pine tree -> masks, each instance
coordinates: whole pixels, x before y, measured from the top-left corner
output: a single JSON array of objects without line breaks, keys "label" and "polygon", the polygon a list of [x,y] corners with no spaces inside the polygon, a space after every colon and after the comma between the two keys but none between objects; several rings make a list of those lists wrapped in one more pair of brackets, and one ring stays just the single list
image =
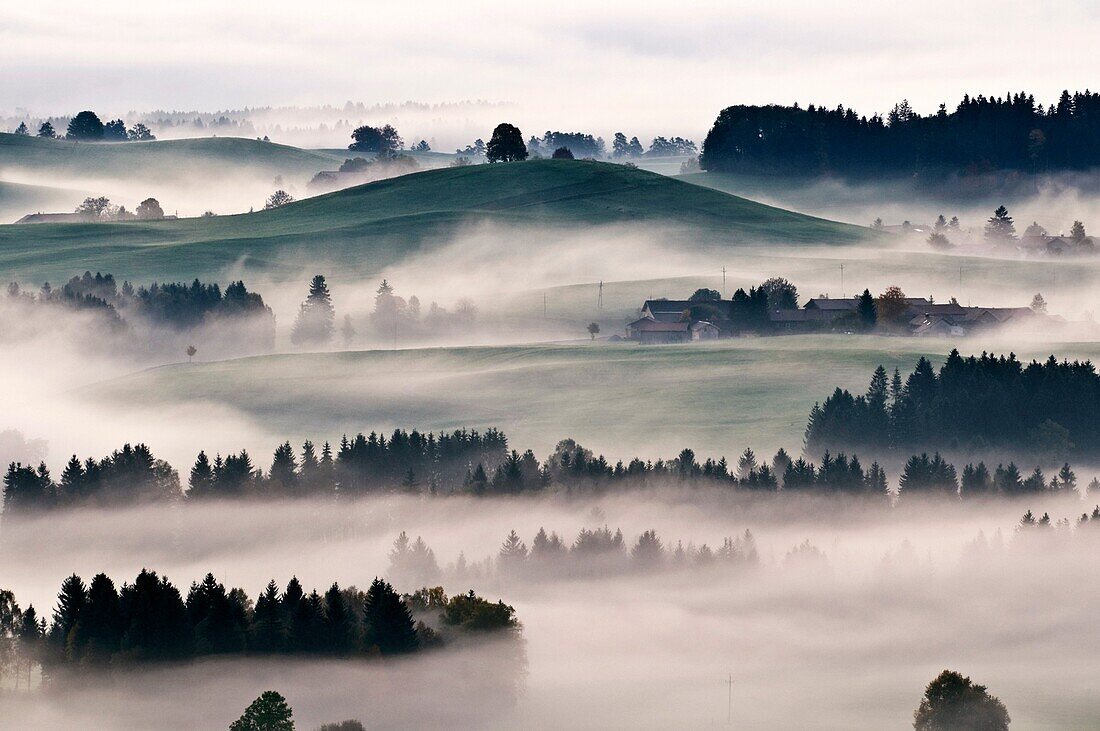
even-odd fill
[{"label": "pine tree", "polygon": [[389,583],[379,578],[375,578],[366,594],[364,606],[364,626],[365,630],[364,643],[367,647],[377,647],[380,653],[386,655],[411,652],[419,646],[414,620],[407,605]]},{"label": "pine tree", "polygon": [[1072,225],[1070,233],[1070,237],[1076,242],[1080,242],[1086,238],[1086,233],[1084,225],[1081,221],[1075,220]]},{"label": "pine tree", "polygon": [[1077,483],[1077,479],[1075,474],[1067,461],[1063,466],[1059,472],[1058,477],[1058,488],[1067,493],[1072,493],[1076,491]]},{"label": "pine tree", "polygon": [[285,442],[275,450],[272,465],[267,478],[274,489],[285,493],[295,493],[298,485],[297,462],[292,448],[289,442]]},{"label": "pine tree", "polygon": [[877,322],[877,312],[874,299],[869,290],[866,288],[859,298],[857,309],[861,325],[867,330],[873,329]]},{"label": "pine tree", "polygon": [[323,345],[331,341],[334,332],[335,312],[332,305],[330,293],[324,276],[318,274],[312,278],[307,299],[301,305],[291,335],[291,341],[297,345]]},{"label": "pine tree", "polygon": [[213,492],[215,481],[215,473],[207,456],[204,451],[200,451],[195,463],[190,472],[188,497],[195,498],[209,497]]},{"label": "pine tree", "polygon": [[1008,243],[1016,240],[1016,232],[1013,220],[1006,207],[1002,205],[997,208],[993,215],[987,222],[985,229],[985,238],[995,243]]},{"label": "pine tree", "polygon": [[50,638],[59,651],[69,657],[69,645],[71,636],[80,619],[87,601],[87,590],[85,585],[78,575],[74,574],[64,580],[57,598],[57,604],[54,610],[52,624],[50,630]]},{"label": "pine tree", "polygon": [[64,468],[59,486],[60,497],[63,502],[71,504],[82,502],[87,496],[85,489],[87,481],[84,467],[78,457],[74,454]]},{"label": "pine tree", "polygon": [[515,571],[528,557],[528,552],[526,544],[522,541],[516,531],[513,529],[503,543],[499,552],[499,557],[502,570],[509,572]]},{"label": "pine tree", "polygon": [[752,474],[757,471],[757,462],[754,453],[751,448],[746,448],[742,454],[738,461],[737,472],[738,479],[742,481],[747,481]]},{"label": "pine tree", "polygon": [[283,610],[279,595],[278,588],[274,580],[271,580],[257,599],[253,615],[252,632],[252,646],[257,652],[266,653],[272,653],[281,652],[285,645],[285,628]]},{"label": "pine tree", "polygon": [[40,125],[37,135],[38,137],[48,139],[53,139],[57,138],[57,134],[52,124],[47,120]]},{"label": "pine tree", "polygon": [[73,633],[71,648],[75,656],[88,663],[107,663],[119,651],[121,638],[121,621],[119,597],[114,584],[105,574],[100,573],[95,576],[88,587],[87,598]]},{"label": "pine tree", "polygon": [[323,598],[325,607],[323,624],[324,646],[328,653],[336,655],[345,655],[351,651],[354,645],[355,635],[355,620],[349,611],[346,601],[338,585],[334,582]]}]

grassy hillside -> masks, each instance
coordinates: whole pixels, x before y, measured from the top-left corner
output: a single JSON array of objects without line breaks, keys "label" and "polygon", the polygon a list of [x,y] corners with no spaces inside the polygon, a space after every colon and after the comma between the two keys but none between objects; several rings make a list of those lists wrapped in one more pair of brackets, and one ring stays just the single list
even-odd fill
[{"label": "grassy hillside", "polygon": [[276,210],[231,216],[143,223],[41,225],[32,227],[0,226],[0,272],[35,280],[92,268],[131,278],[210,276],[235,263],[278,277],[281,271],[297,273],[302,265],[319,261],[338,263],[346,275],[374,273],[418,250],[437,247],[466,225],[479,222],[519,226],[562,227],[632,224],[650,233],[666,233],[670,246],[714,248],[760,244],[837,244],[858,242],[871,234],[868,230],[793,213],[640,170],[605,163],[542,160],[518,164],[473,166],[426,171],[303,200]]},{"label": "grassy hillside", "polygon": [[111,143],[85,143],[0,133],[0,171],[11,169],[45,175],[105,178],[121,176],[151,179],[165,175],[177,177],[191,171],[218,169],[228,173],[239,168],[270,175],[311,175],[345,159],[319,151],[313,151],[246,138],[214,137],[143,142]]},{"label": "grassy hillside", "polygon": [[48,211],[71,211],[86,195],[77,191],[47,186],[31,185],[8,182],[0,180],[0,223],[9,223],[21,217],[26,213]]},{"label": "grassy hillside", "polygon": [[770,456],[780,445],[798,453],[809,409],[838,385],[863,390],[876,364],[911,368],[921,353],[943,358],[952,342],[864,337],[798,336],[779,338],[738,339],[678,346],[595,343],[288,354],[169,366],[145,371],[95,387],[85,395],[113,404],[139,402],[169,420],[178,408],[204,408],[207,403],[239,416],[260,435],[254,444],[205,444],[208,453],[248,447],[264,457],[282,440],[327,439],[336,442],[345,431],[413,426],[435,429],[498,426],[505,429],[515,447],[533,448],[541,458],[566,435],[610,455],[674,456],[687,445],[702,455],[735,457],[747,446]]}]

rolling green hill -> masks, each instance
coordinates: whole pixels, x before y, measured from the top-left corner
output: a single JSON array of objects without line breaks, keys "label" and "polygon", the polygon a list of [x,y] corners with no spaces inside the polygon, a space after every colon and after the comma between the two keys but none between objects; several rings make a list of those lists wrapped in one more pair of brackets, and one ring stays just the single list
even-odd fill
[{"label": "rolling green hill", "polygon": [[733,246],[835,244],[856,243],[872,235],[868,230],[789,212],[640,170],[605,163],[543,160],[516,164],[471,166],[419,172],[296,202],[276,210],[237,215],[152,222],[0,226],[0,272],[29,281],[69,276],[72,272],[95,268],[138,280],[213,276],[234,263],[272,276],[299,274],[302,266],[320,261],[339,264],[345,276],[373,274],[413,253],[447,243],[451,235],[474,223],[489,222],[503,226],[568,228],[626,224],[665,238],[670,247],[719,249]]},{"label": "rolling green hill", "polygon": [[127,178],[154,179],[165,176],[178,177],[193,172],[206,172],[213,168],[228,173],[236,169],[247,170],[268,176],[281,175],[309,176],[343,161],[344,157],[246,138],[218,137],[119,143],[85,143],[0,133],[0,171],[11,169],[48,176],[111,178],[122,176]]},{"label": "rolling green hill", "polygon": [[85,196],[78,191],[53,187],[15,183],[0,180],[0,223],[8,223],[17,219],[27,213],[49,211],[71,211]]}]

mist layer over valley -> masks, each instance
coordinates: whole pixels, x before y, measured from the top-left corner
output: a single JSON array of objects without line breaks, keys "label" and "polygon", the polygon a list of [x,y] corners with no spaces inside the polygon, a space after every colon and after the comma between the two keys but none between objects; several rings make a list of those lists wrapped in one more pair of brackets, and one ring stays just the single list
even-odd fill
[{"label": "mist layer over valley", "polygon": [[[837,33],[815,7],[701,8],[659,25],[651,7],[565,8],[562,19],[502,8],[333,9],[276,8],[247,32],[192,28],[194,9],[153,6],[118,27],[148,34],[139,44],[111,32],[78,43],[72,16],[1,12],[19,49],[48,34],[82,49],[72,78],[102,74],[55,110],[57,93],[27,80],[52,78],[57,49],[41,52],[41,74],[18,62],[19,107],[0,111],[0,677],[0,728],[360,731],[365,728],[668,728],[1004,730],[1091,728],[1100,714],[1095,682],[1100,556],[1100,322],[1099,94],[1065,90],[1056,53],[1011,79],[1036,88],[994,97],[958,85],[1002,86],[1007,79],[957,59],[987,58],[1002,13],[951,10],[955,22],[915,48],[897,11],[879,8]],[[906,52],[913,101],[882,104],[883,53]],[[817,78],[813,94],[835,94],[836,79],[859,78],[858,88],[825,106],[785,97],[806,92],[804,78]],[[364,103],[317,101],[353,76]],[[1073,34],[1095,26],[1095,12],[1072,8]],[[927,77],[947,49],[957,80]],[[130,92],[153,68],[165,74],[157,89]],[[115,74],[121,53],[153,65]],[[241,88],[237,74],[260,63],[268,70]],[[366,40],[344,31],[372,13]],[[929,84],[952,102],[930,107]]]},{"label": "mist layer over valley", "polygon": [[[308,503],[92,511],[5,524],[2,540],[5,581],[25,603],[49,607],[59,576],[101,571],[125,577],[150,564],[180,582],[212,570],[219,579],[254,592],[272,576],[292,572],[307,586],[331,580],[361,586],[393,568],[387,553],[399,531],[423,537],[437,554],[446,590],[507,596],[524,625],[527,671],[523,693],[512,706],[506,686],[519,669],[492,647],[400,661],[393,667],[304,661],[206,661],[192,668],[162,669],[131,679],[125,674],[49,694],[38,704],[16,699],[13,716],[43,727],[65,727],[79,698],[84,718],[106,726],[144,725],[154,712],[169,725],[217,725],[263,686],[277,684],[306,724],[357,716],[428,728],[454,724],[549,727],[563,721],[586,728],[624,723],[641,727],[703,726],[726,721],[726,675],[734,675],[733,721],[757,727],[898,727],[915,703],[918,687],[945,664],[965,666],[991,683],[1022,726],[1077,728],[1098,709],[1067,667],[1087,668],[1097,648],[1090,629],[1094,590],[1076,578],[1095,570],[1093,526],[1045,536],[1014,532],[1026,504],[1015,502],[969,508],[931,503],[896,511],[882,505],[787,498],[783,504],[669,487],[646,494],[549,501],[453,499],[437,502],[395,497],[344,504]],[[496,554],[507,532],[515,528],[528,543],[540,526],[568,536],[606,523],[632,540],[653,528],[671,551],[676,542],[720,546],[723,537],[753,530],[760,563],[739,568],[720,561],[685,569],[598,568],[548,576],[508,571]],[[123,690],[161,698],[157,705],[96,703]],[[1079,506],[1048,498],[1029,507],[1071,517]],[[478,680],[465,669],[477,666],[501,671],[497,682]],[[453,571],[460,552],[475,568],[460,576]],[[355,699],[332,691],[347,685],[363,685]],[[781,701],[794,692],[805,700],[796,710]],[[200,708],[190,701],[192,690],[206,699]],[[182,682],[190,689],[186,695],[168,692]],[[1036,681],[1048,688],[1042,695],[1030,691]],[[816,551],[794,550],[807,539]],[[1057,610],[1045,603],[1058,595]]]}]

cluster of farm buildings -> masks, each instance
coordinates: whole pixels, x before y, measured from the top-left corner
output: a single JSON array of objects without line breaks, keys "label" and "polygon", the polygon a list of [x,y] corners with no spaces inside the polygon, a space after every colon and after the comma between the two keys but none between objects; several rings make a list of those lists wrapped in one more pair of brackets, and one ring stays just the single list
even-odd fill
[{"label": "cluster of farm buildings", "polygon": [[[721,300],[702,302],[687,300],[651,299],[644,302],[640,318],[626,325],[627,339],[648,343],[677,343],[733,336],[742,332],[733,319],[733,301]],[[964,306],[954,301],[940,305],[927,298],[906,298],[907,310],[905,314],[908,333],[914,336],[961,336],[990,330],[1010,324],[1033,323],[1037,318],[1054,319],[1029,307],[984,307]],[[858,318],[859,298],[832,298],[823,296],[810,299],[802,308],[771,310],[768,314],[769,331],[775,333],[804,333],[855,329]]]}]

